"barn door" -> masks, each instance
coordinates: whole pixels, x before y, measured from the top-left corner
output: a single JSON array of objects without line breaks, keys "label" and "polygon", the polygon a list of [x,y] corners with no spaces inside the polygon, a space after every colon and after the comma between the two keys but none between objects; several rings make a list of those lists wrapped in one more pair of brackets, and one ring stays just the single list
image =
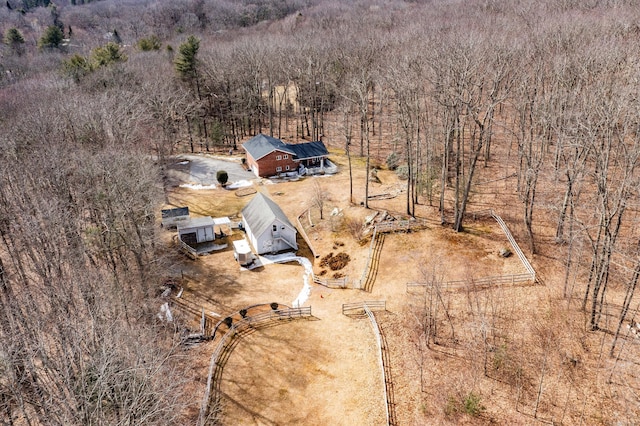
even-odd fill
[{"label": "barn door", "polygon": [[205,229],[206,237],[206,241],[213,241],[215,237],[214,236],[214,231],[213,227],[206,227]]}]

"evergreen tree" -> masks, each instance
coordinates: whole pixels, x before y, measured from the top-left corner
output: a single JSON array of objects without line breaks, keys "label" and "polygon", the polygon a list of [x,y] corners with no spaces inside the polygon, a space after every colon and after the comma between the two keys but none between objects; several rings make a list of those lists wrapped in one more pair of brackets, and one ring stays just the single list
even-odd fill
[{"label": "evergreen tree", "polygon": [[58,48],[61,46],[64,36],[62,31],[57,25],[52,25],[47,28],[38,43],[39,47],[43,49],[47,49]]},{"label": "evergreen tree", "polygon": [[184,80],[191,80],[197,77],[197,66],[196,68],[197,61],[196,57],[199,49],[200,40],[194,36],[189,36],[186,42],[179,46],[179,54],[175,61],[175,66],[178,73]]},{"label": "evergreen tree", "polygon": [[228,174],[227,172],[223,170],[219,170],[216,175],[217,179],[218,182],[224,187],[228,181]]},{"label": "evergreen tree", "polygon": [[114,42],[110,42],[105,45],[94,49],[91,56],[92,60],[92,64],[97,67],[109,65],[115,63],[124,62],[127,60],[127,56],[120,50],[120,46]]},{"label": "evergreen tree", "polygon": [[148,37],[140,39],[138,43],[138,46],[140,50],[144,51],[159,50],[161,46],[161,43],[159,39],[156,35],[152,35]]},{"label": "evergreen tree", "polygon": [[186,42],[179,46],[178,55],[174,62],[176,70],[182,79],[186,81],[190,81],[192,84],[195,83],[198,99],[201,99],[200,89],[197,72],[197,52],[198,54],[200,40],[194,36],[189,36]]},{"label": "evergreen tree", "polygon": [[15,53],[19,55],[23,53],[23,48],[25,41],[23,35],[17,28],[13,27],[6,30],[4,37],[4,43]]},{"label": "evergreen tree", "polygon": [[70,58],[64,61],[63,62],[63,73],[68,76],[72,78],[77,82],[83,77],[91,72],[93,68],[92,67],[90,62],[84,57],[80,55],[76,54]]}]

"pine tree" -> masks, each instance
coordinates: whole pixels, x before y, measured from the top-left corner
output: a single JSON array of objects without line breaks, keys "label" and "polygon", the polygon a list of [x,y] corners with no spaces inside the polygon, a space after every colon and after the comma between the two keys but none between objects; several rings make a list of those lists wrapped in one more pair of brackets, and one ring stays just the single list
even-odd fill
[{"label": "pine tree", "polygon": [[194,36],[189,36],[186,42],[179,46],[179,54],[175,61],[175,66],[178,73],[184,80],[190,80],[196,77],[196,65],[197,61],[196,57],[199,49],[200,40]]},{"label": "pine tree", "polygon": [[24,38],[21,32],[17,28],[13,27],[6,30],[4,37],[4,43],[15,53],[19,55],[23,53],[23,46],[25,42]]},{"label": "pine tree", "polygon": [[47,49],[58,48],[60,47],[64,37],[62,31],[58,26],[52,25],[47,28],[38,43],[39,47],[43,49]]},{"label": "pine tree", "polygon": [[80,55],[76,54],[71,57],[63,62],[63,68],[64,74],[72,78],[77,82],[83,77],[88,74],[92,71],[92,67],[90,62],[84,57]]},{"label": "pine tree", "polygon": [[186,42],[180,45],[178,55],[174,62],[176,70],[183,80],[195,83],[198,99],[201,99],[200,89],[197,72],[197,58],[196,58],[199,48],[200,40],[194,36],[189,36]]},{"label": "pine tree", "polygon": [[120,50],[120,46],[114,42],[110,42],[105,45],[101,47],[95,48],[92,52],[92,62],[96,67],[105,66],[115,63],[121,62],[125,62],[127,60],[127,56]]}]

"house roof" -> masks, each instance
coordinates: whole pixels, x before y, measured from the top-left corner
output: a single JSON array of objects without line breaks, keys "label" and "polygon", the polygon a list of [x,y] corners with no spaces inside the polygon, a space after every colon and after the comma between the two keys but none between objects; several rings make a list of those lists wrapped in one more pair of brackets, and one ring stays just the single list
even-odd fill
[{"label": "house roof", "polygon": [[328,151],[323,142],[321,141],[316,141],[314,142],[310,142],[298,144],[288,144],[287,147],[295,153],[296,157],[300,160],[305,159],[317,157],[324,157],[328,155]]},{"label": "house roof", "polygon": [[243,217],[248,224],[254,235],[260,235],[265,231],[270,228],[273,223],[276,219],[295,230],[295,228],[281,209],[274,201],[262,193],[258,193],[242,210]]},{"label": "house roof", "polygon": [[273,137],[262,134],[258,134],[242,145],[245,150],[256,160],[257,160],[274,151],[274,150],[278,150],[295,155],[294,151],[288,148],[289,146],[280,140]]},{"label": "house roof", "polygon": [[261,158],[275,150],[278,150],[295,156],[299,159],[304,159],[327,156],[328,151],[323,142],[319,141],[296,144],[287,144],[276,138],[262,134],[259,134],[243,144],[243,148],[256,160]]}]

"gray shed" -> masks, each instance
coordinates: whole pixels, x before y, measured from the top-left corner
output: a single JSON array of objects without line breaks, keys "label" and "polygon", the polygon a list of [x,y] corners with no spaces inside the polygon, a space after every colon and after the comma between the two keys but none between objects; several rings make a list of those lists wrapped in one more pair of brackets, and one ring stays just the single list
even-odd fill
[{"label": "gray shed", "polygon": [[181,241],[193,247],[195,244],[214,241],[215,237],[214,227],[215,225],[214,220],[208,216],[207,217],[193,218],[178,225],[178,233]]}]

